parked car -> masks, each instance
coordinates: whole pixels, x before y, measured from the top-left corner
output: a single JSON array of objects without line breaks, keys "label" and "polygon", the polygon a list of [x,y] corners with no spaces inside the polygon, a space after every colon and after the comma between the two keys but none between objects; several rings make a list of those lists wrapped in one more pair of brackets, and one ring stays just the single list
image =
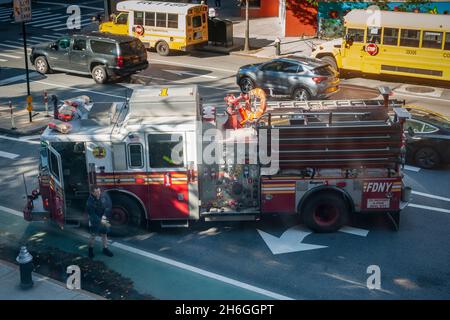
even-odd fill
[{"label": "parked car", "polygon": [[406,151],[407,149],[406,157],[408,162],[413,163],[420,167],[428,169],[436,168],[441,165],[450,163],[450,119],[432,111],[421,108],[410,106],[406,106],[411,115],[411,119],[407,120],[405,124],[405,131],[407,138]]},{"label": "parked car", "polygon": [[288,56],[290,57],[279,58],[263,63],[246,65],[240,68],[236,76],[236,80],[242,92],[246,93],[255,87],[259,87],[271,94],[276,95],[284,95],[291,96],[292,99],[297,100],[324,99],[339,90],[339,82],[338,73],[330,66],[325,62],[315,59]]},{"label": "parked car", "polygon": [[63,36],[56,41],[33,46],[30,56],[30,60],[37,71],[43,74],[53,71],[62,71],[70,73],[87,74],[91,74],[94,80],[98,83],[104,83],[113,78],[125,77],[145,69],[148,67],[147,52],[142,42],[138,39],[130,36],[118,35],[96,32],[86,33]]}]

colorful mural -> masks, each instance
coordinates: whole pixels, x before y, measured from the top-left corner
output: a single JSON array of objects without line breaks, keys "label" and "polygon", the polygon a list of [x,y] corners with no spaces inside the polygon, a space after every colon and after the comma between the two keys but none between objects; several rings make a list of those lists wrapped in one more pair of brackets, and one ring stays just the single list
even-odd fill
[{"label": "colorful mural", "polygon": [[368,2],[361,1],[343,2],[339,1],[333,2],[326,2],[320,1],[318,4],[318,32],[320,37],[325,38],[331,38],[342,37],[344,33],[343,18],[347,13],[353,9],[365,9],[372,5],[378,5],[381,10],[403,11],[410,12],[415,12],[435,14],[450,14],[450,2],[448,1],[433,2],[429,1],[399,2],[378,1]]}]

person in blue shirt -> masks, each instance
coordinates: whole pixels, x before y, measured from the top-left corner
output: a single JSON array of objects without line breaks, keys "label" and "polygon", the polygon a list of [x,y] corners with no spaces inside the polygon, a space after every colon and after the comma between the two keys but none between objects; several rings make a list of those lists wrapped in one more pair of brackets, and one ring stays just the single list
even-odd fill
[{"label": "person in blue shirt", "polygon": [[103,249],[102,253],[108,257],[112,257],[113,253],[108,249],[108,245],[107,234],[109,230],[109,225],[108,218],[110,217],[111,211],[112,206],[111,201],[107,193],[102,193],[100,188],[95,185],[91,185],[90,190],[90,195],[87,201],[87,209],[89,220],[89,227],[90,235],[88,253],[89,258],[93,258],[94,256],[93,248],[96,236],[99,235],[102,237]]}]

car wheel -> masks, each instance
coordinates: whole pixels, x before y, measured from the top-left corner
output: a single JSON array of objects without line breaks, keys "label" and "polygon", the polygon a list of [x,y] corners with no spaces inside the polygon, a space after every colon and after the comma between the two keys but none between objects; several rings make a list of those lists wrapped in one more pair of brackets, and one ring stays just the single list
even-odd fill
[{"label": "car wheel", "polygon": [[156,49],[157,53],[162,56],[168,56],[170,52],[169,45],[164,41],[162,41],[157,44]]},{"label": "car wheel", "polygon": [[296,101],[307,101],[311,99],[311,96],[307,89],[303,88],[297,88],[293,91],[292,95],[292,99]]},{"label": "car wheel", "polygon": [[103,66],[99,65],[97,66],[95,66],[92,70],[92,76],[95,82],[99,84],[102,84],[106,82],[108,78],[106,71],[106,70]]},{"label": "car wheel", "polygon": [[42,74],[45,74],[49,72],[49,67],[47,62],[45,58],[45,57],[40,56],[42,57],[37,57],[35,60],[35,67],[36,71]]},{"label": "car wheel", "polygon": [[440,163],[440,157],[436,150],[430,147],[422,147],[416,151],[414,159],[416,164],[420,167],[427,169],[432,169],[438,167]]},{"label": "car wheel", "polygon": [[333,57],[329,56],[325,56],[319,59],[328,64],[337,71],[338,71],[338,69],[336,61]]},{"label": "car wheel", "polygon": [[348,218],[349,210],[346,202],[342,196],[329,192],[320,192],[308,198],[302,210],[301,215],[306,226],[316,232],[334,232],[340,229],[344,224]]},{"label": "car wheel", "polygon": [[251,91],[251,90],[255,88],[255,84],[254,83],[251,79],[247,77],[243,77],[239,82],[239,84],[240,88],[243,93],[247,93]]}]

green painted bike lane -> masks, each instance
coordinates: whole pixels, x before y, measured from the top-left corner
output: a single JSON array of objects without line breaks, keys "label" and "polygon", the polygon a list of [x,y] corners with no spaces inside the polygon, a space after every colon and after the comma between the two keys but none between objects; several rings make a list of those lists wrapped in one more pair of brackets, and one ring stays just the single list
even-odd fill
[{"label": "green painted bike lane", "polygon": [[[140,292],[149,294],[158,299],[167,300],[256,300],[283,299],[288,298],[269,291],[240,282],[191,266],[145,251],[131,247],[123,243],[114,242],[109,246],[114,253],[114,257],[110,258],[101,254],[101,245],[98,241],[93,251],[96,255],[94,260],[103,261],[108,267],[133,281],[136,289]],[[16,237],[20,240],[17,246],[25,244],[29,241],[41,241],[46,245],[55,247],[64,251],[87,256],[87,243],[86,234],[73,229],[61,230],[57,227],[44,222],[26,222],[20,217],[0,210],[0,240],[4,241],[8,235]]]}]

